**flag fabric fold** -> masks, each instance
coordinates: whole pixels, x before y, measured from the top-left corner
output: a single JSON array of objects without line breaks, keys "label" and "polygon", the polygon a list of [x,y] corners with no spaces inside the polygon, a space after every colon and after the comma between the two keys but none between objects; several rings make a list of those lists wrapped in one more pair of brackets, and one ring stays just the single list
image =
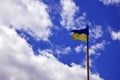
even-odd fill
[{"label": "flag fabric fold", "polygon": [[71,30],[72,33],[73,31],[72,38],[75,40],[87,41],[87,37],[89,33],[88,26],[86,27],[88,28],[77,30]]}]

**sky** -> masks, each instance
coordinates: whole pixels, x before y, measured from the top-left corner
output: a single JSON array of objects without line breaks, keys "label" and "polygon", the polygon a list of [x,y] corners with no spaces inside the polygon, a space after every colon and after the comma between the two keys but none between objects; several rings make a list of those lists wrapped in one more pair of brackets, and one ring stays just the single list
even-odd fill
[{"label": "sky", "polygon": [[77,40],[73,40],[71,36],[72,35],[71,30],[76,29],[84,29],[88,25],[90,26],[89,33],[89,39],[90,73],[90,80],[119,80],[120,64],[119,60],[120,60],[120,32],[120,0],[62,0],[0,0],[0,58],[0,80],[86,80],[87,76],[86,65],[86,42],[81,41]]}]

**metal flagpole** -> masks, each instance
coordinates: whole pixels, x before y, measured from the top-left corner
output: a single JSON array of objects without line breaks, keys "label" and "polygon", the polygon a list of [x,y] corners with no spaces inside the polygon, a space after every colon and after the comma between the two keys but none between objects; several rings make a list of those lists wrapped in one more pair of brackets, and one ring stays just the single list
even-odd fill
[{"label": "metal flagpole", "polygon": [[90,80],[90,72],[89,59],[89,26],[87,25],[88,30],[87,41],[87,49],[86,53],[87,61],[87,80]]}]

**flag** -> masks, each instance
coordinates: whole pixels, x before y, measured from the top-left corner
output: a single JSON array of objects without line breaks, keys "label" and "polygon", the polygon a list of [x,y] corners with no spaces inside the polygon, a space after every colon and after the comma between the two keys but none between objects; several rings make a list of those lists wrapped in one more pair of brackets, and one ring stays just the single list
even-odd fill
[{"label": "flag", "polygon": [[88,26],[87,27],[87,28],[78,30],[74,30],[70,31],[73,32],[72,37],[75,41],[76,40],[87,41],[87,38],[89,37],[87,37],[89,33]]}]

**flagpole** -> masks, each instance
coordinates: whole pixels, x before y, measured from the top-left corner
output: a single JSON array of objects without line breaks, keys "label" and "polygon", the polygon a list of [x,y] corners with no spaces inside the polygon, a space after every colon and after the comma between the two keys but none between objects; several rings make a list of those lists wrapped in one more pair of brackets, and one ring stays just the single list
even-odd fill
[{"label": "flagpole", "polygon": [[[87,80],[90,80],[90,72],[89,59],[89,33],[88,31],[87,40],[87,51],[86,51],[87,63],[86,62],[87,66]],[[88,30],[89,30],[89,26],[87,25]]]}]

